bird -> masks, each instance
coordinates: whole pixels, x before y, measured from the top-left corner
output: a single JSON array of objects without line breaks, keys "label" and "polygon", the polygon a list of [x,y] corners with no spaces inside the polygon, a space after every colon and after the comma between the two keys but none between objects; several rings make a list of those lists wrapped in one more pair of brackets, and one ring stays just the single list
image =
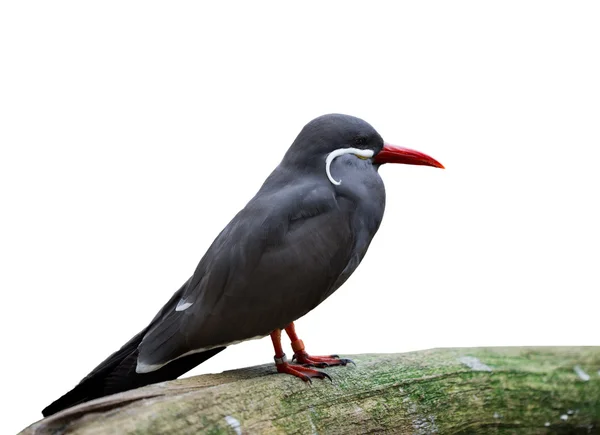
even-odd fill
[{"label": "bird", "polygon": [[[178,377],[232,345],[243,341],[270,336],[274,347],[275,370],[307,380],[330,378],[319,368],[349,364],[350,360],[335,355],[311,356],[296,331],[294,322],[315,308],[342,286],[360,264],[382,221],[386,200],[385,187],[378,171],[382,164],[396,163],[444,168],[437,160],[421,152],[387,143],[369,123],[357,117],[341,114],[327,114],[314,119],[304,126],[279,163],[254,196],[218,235],[201,259],[193,274],[158,312],[147,326],[94,369],[71,390],[44,409],[41,414],[46,417],[73,406],[101,397]],[[293,353],[292,361],[288,360],[281,344],[282,330],[289,336]]]}]

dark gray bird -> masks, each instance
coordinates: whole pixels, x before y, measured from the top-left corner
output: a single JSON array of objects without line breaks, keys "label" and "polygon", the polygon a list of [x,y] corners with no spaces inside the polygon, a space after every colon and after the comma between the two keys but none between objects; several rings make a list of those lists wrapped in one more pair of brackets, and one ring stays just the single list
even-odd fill
[{"label": "dark gray bird", "polygon": [[[173,295],[148,326],[98,366],[74,388],[42,411],[44,417],[92,399],[153,383],[176,378],[234,343],[270,335],[274,343],[276,370],[308,380],[328,376],[307,366],[321,367],[346,364],[348,360],[333,356],[309,356],[295,331],[293,322],[320,304],[345,282],[362,260],[382,220],[385,204],[385,188],[377,170],[384,162],[443,167],[439,162],[420,152],[387,144],[371,125],[360,119],[346,115],[330,114],[315,119],[304,127],[281,161],[257,193],[216,238],[200,262],[191,278]],[[287,362],[281,344],[281,329],[289,335],[297,364]]]}]

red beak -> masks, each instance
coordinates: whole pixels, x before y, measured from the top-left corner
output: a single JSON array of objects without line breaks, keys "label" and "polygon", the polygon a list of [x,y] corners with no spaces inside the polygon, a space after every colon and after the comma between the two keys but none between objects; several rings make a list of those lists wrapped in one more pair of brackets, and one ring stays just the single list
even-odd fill
[{"label": "red beak", "polygon": [[396,163],[416,165],[422,165],[431,166],[444,169],[443,165],[433,158],[425,154],[418,151],[402,147],[391,145],[387,143],[384,143],[384,147],[373,159],[374,163],[378,164],[391,163]]}]

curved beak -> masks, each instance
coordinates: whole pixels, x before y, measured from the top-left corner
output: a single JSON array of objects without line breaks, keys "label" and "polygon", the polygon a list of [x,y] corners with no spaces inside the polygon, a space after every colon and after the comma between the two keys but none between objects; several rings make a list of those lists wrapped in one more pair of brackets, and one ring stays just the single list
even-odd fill
[{"label": "curved beak", "polygon": [[433,158],[421,152],[407,148],[406,148],[385,143],[383,149],[376,155],[372,158],[375,164],[396,163],[415,165],[422,165],[431,166],[444,169],[443,165]]}]

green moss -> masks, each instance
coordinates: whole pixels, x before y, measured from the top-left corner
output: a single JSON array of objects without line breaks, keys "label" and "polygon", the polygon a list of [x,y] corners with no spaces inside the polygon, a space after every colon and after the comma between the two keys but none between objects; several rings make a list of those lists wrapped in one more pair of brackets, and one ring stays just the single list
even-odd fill
[{"label": "green moss", "polygon": [[[579,364],[592,372],[593,366],[600,367],[597,349],[581,352],[541,349],[488,349],[440,350],[401,355],[356,358],[359,369],[334,368],[327,372],[333,376],[338,393],[326,396],[326,401],[320,401],[315,391],[291,397],[284,401],[287,414],[300,413],[307,402],[312,403],[312,422],[318,428],[343,427],[343,420],[353,411],[343,404],[350,404],[367,415],[371,426],[404,428],[417,433],[426,433],[436,430],[441,433],[458,430],[468,431],[480,428],[490,433],[513,433],[519,429],[547,431],[546,422],[555,430],[567,427],[575,429],[597,424],[600,414],[600,379],[582,382],[573,370],[574,365]],[[458,357],[466,355],[476,357],[493,371],[474,371],[460,362]],[[298,427],[285,426],[280,429],[294,433],[302,433]],[[377,370],[373,371],[371,364],[377,364]],[[567,414],[567,423],[560,419]]]},{"label": "green moss", "polygon": [[[64,427],[75,433],[107,434],[117,427],[120,433],[150,434],[179,433],[235,434],[234,429],[225,422],[225,416],[231,415],[238,420],[244,433],[327,434],[346,434],[385,431],[396,433],[525,434],[597,433],[600,422],[600,348],[479,348],[475,349],[440,349],[393,355],[363,355],[352,357],[358,365],[325,369],[335,382],[315,380],[310,387],[293,377],[275,374],[272,365],[205,376],[173,383],[176,387],[150,399],[131,403],[114,411],[78,417]],[[475,357],[493,371],[477,371],[461,362],[461,357]],[[577,364],[591,376],[588,381],[583,381],[573,369]]]}]

